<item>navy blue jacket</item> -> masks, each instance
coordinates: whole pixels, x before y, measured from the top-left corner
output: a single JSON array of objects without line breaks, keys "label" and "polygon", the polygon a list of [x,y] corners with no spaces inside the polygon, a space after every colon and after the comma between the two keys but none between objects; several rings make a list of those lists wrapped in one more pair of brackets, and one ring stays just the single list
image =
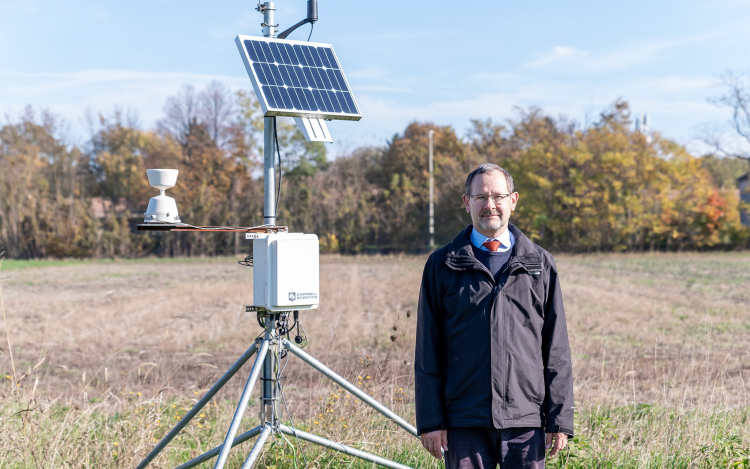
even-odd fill
[{"label": "navy blue jacket", "polygon": [[516,240],[510,259],[496,281],[487,269],[474,255],[470,239],[471,225],[450,243],[432,254],[425,265],[419,298],[415,366],[417,430],[421,433],[455,427],[484,427],[493,428],[543,427],[548,432],[574,433],[573,384],[571,357],[559,279],[552,255],[531,241],[513,225],[508,225]]}]

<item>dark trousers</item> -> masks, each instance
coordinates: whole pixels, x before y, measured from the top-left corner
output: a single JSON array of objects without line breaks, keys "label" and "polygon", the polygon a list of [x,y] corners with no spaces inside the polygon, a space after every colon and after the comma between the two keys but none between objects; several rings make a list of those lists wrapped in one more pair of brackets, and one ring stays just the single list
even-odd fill
[{"label": "dark trousers", "polygon": [[545,460],[545,431],[541,428],[514,428],[501,430],[486,428],[453,428],[447,430],[448,449],[445,453],[445,459],[446,469],[494,469],[499,465],[500,469],[513,469],[517,468],[532,469],[543,469]]}]

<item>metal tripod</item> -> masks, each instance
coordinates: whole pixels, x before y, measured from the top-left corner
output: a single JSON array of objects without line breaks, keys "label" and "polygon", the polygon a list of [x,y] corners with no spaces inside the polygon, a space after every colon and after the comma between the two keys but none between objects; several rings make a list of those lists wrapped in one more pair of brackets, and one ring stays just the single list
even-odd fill
[{"label": "metal tripod", "polygon": [[[274,325],[279,316],[289,313],[281,313],[267,316],[264,336],[256,341],[214,385],[140,463],[136,469],[145,468],[253,355],[257,355],[223,444],[181,465],[176,469],[188,469],[218,456],[214,469],[220,469],[224,467],[231,448],[256,436],[258,438],[243,465],[242,469],[251,469],[271,433],[282,433],[371,462],[394,469],[412,469],[407,466],[392,461],[294,428],[281,423],[279,408],[280,382],[275,371],[284,350],[294,355],[416,437],[418,433],[413,426],[355,386],[277,333]],[[260,425],[237,436],[238,430],[253,388],[260,375],[262,380],[260,404]]]},{"label": "metal tripod", "polygon": [[[246,469],[251,468],[259,455],[264,444],[272,433],[282,433],[374,463],[394,469],[412,469],[407,466],[389,460],[282,424],[280,420],[279,401],[281,387],[275,371],[283,353],[292,353],[321,373],[416,437],[418,433],[414,427],[387,408],[278,334],[274,327],[275,321],[290,312],[278,312],[265,316],[265,332],[262,339],[258,338],[251,346],[140,463],[136,469],[144,469],[167,445],[201,410],[245,363],[257,352],[256,358],[223,444],[181,465],[177,469],[188,469],[218,456],[214,469],[220,469],[224,467],[231,448],[254,437],[258,438],[242,467]],[[266,116],[264,120],[264,227],[270,230],[276,229],[276,204],[275,159],[277,152],[275,141],[275,118]],[[239,435],[237,433],[253,388],[260,376],[262,381],[260,404],[260,425]],[[264,14],[263,36],[273,38],[276,31],[274,2],[259,3],[257,10]],[[302,24],[317,21],[317,3],[313,0],[308,0],[308,18],[282,33],[280,37],[284,37]]]}]

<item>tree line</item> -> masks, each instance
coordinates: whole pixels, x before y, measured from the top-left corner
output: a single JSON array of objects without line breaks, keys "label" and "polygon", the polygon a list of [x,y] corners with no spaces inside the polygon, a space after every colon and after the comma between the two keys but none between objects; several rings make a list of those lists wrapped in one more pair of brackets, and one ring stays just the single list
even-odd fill
[{"label": "tree line", "polygon": [[[282,181],[277,222],[296,232],[318,233],[323,253],[412,252],[428,250],[428,131],[434,130],[436,244],[445,244],[470,222],[461,201],[466,175],[479,164],[489,162],[504,166],[513,176],[521,199],[512,221],[534,241],[551,250],[577,252],[708,249],[729,249],[744,246],[750,233],[739,221],[742,205],[733,181],[748,168],[736,160],[711,156],[693,157],[684,147],[656,133],[645,135],[633,130],[627,102],[617,101],[587,128],[561,117],[555,119],[536,107],[518,111],[517,118],[503,123],[475,119],[466,135],[459,135],[453,128],[415,122],[381,146],[364,147],[329,161],[324,144],[307,142],[289,118],[278,121]],[[154,129],[141,129],[136,119],[120,110],[90,120],[90,136],[82,146],[66,143],[61,120],[52,115],[30,109],[0,127],[0,247],[10,258],[184,256],[232,254],[248,249],[237,234],[137,232],[135,228],[155,190],[148,185],[146,168],[179,168],[178,186],[168,192],[177,200],[182,220],[193,225],[255,226],[263,223],[262,136],[263,115],[252,93],[233,92],[214,82],[201,91],[186,87],[165,102],[164,116]]]}]

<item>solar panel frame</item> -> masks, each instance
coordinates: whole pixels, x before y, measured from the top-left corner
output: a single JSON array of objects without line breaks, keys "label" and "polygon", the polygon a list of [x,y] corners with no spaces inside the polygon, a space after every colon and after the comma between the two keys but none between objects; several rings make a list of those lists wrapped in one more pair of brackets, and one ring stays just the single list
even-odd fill
[{"label": "solar panel frame", "polygon": [[[237,35],[235,41],[263,112],[264,116],[283,116],[338,120],[360,120],[362,115],[340,63],[331,44],[261,37]],[[246,46],[246,41],[258,41],[260,47]],[[307,103],[314,103],[315,110],[311,110],[312,106]],[[348,112],[352,107],[357,113]],[[321,54],[317,48],[321,48],[325,52]],[[341,93],[340,98],[335,93]]]}]

